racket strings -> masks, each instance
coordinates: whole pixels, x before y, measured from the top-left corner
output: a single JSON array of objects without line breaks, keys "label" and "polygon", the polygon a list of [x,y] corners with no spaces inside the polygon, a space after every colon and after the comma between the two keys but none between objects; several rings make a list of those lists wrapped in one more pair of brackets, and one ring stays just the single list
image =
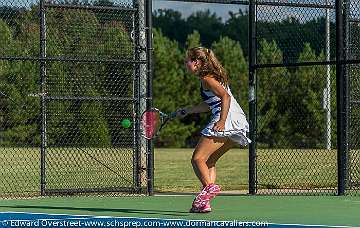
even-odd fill
[{"label": "racket strings", "polygon": [[161,126],[162,118],[159,112],[155,111],[148,111],[144,113],[142,117],[142,124],[143,134],[145,138],[150,139],[156,135]]}]

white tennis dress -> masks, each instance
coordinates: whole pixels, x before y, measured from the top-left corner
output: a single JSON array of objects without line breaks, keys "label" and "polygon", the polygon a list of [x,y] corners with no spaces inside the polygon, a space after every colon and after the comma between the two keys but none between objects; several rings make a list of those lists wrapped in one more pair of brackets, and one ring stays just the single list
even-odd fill
[{"label": "white tennis dress", "polygon": [[205,90],[200,82],[201,85],[200,90],[203,101],[207,103],[210,108],[212,113],[211,120],[207,125],[200,133],[205,136],[228,137],[235,142],[243,146],[248,144],[252,141],[248,138],[246,136],[249,131],[249,126],[244,113],[242,109],[233,96],[229,88],[224,87],[227,91],[231,98],[230,106],[229,110],[225,124],[225,131],[214,131],[213,128],[215,123],[220,120],[221,104],[221,99],[214,94],[211,90]]}]

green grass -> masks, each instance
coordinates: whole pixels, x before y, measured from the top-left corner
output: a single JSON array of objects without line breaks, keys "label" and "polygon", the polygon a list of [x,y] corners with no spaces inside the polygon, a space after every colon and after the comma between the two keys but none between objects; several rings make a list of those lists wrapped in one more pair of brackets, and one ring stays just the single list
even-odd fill
[{"label": "green grass", "polygon": [[[199,191],[201,185],[193,172],[191,163],[192,149],[155,149],[155,190],[161,192],[189,192],[187,191],[195,192]],[[223,190],[232,190],[247,189],[248,171],[248,155],[247,150],[233,149],[225,154],[219,161],[217,167],[217,175],[218,183],[223,186]]]},{"label": "green grass", "polygon": [[[165,196],[160,194],[153,197],[109,197],[105,195],[101,197],[42,197],[31,199],[21,199],[1,200],[0,205],[0,211],[23,211],[49,213],[101,215],[127,217],[143,217],[220,220],[264,221],[280,223],[291,223],[359,226],[358,220],[359,208],[359,198],[350,196],[342,197],[293,196],[288,197],[268,196],[218,196],[212,203],[213,212],[209,214],[189,214],[188,210],[194,195],[176,196]],[[260,188],[282,188],[295,189],[299,187],[304,188],[333,188],[336,184],[336,151],[318,150],[279,150],[258,150],[258,179]],[[124,186],[124,180],[95,161],[86,154],[74,149],[59,149],[51,148],[47,155],[47,187],[53,189],[60,188],[73,188],[77,187],[88,188],[95,186],[109,187],[116,186]],[[9,148],[0,150],[0,197],[7,193],[12,196],[30,196],[39,194],[40,182],[40,156],[39,149],[33,148]],[[157,192],[199,192],[200,185],[192,170],[190,161],[193,149],[155,149],[155,187]],[[218,174],[218,183],[226,190],[246,190],[248,179],[248,150],[232,149],[220,159],[217,166]],[[128,149],[98,149],[87,152],[96,157],[121,175],[132,181],[132,151]]]},{"label": "green grass", "polygon": [[[133,164],[132,166],[133,153],[131,149],[116,149],[100,148],[83,150],[68,148],[51,148],[47,150],[45,167],[46,169],[46,189],[61,189],[94,188],[98,187],[105,188],[128,187],[133,187]],[[40,187],[40,150],[37,148],[2,148],[0,151],[0,179],[2,180],[0,186],[0,193],[10,194],[12,193],[19,194],[24,193],[32,195],[39,195]],[[95,157],[98,161],[95,160],[91,157]]]},{"label": "green grass", "polygon": [[[333,190],[337,184],[337,175],[336,154],[336,150],[288,150],[284,149],[272,150],[260,150],[258,152],[257,162],[258,166],[258,189],[266,188],[275,189],[281,188],[288,189],[302,189],[311,188]],[[175,192],[182,192],[186,191],[197,192],[201,186],[193,173],[190,161],[192,153],[192,149],[156,149],[155,154],[155,186],[157,191],[162,192],[172,191]],[[233,149],[228,152],[218,161],[217,168],[218,177],[216,182],[223,187],[223,190],[244,190],[248,189],[248,150],[240,149]]]},{"label": "green grass", "polygon": [[39,191],[40,175],[40,154],[36,149],[32,148],[2,148],[0,151],[0,179],[2,180],[0,186],[0,192],[3,193],[12,192],[16,192],[20,193],[24,191],[33,192]]},{"label": "green grass", "polygon": [[258,165],[257,167],[258,171],[258,188],[288,188],[292,189],[301,188],[327,188],[329,189],[337,187],[337,150],[322,150],[318,149],[308,150],[304,149],[290,150],[283,149],[271,150],[263,150],[259,149],[257,153],[258,157],[257,161]]},{"label": "green grass", "polygon": [[[133,169],[132,165],[133,154],[131,149],[87,149],[87,154],[77,149],[66,148],[49,148],[46,157],[46,173],[47,189],[91,188],[100,187],[104,188],[133,187]],[[335,189],[337,182],[336,150],[307,150],[303,149],[293,150],[280,149],[274,150],[264,150],[258,149],[258,189],[273,189],[302,189],[306,188],[329,189]],[[38,194],[40,190],[40,153],[38,148],[1,148],[0,153],[0,177],[1,181],[0,188],[0,193],[31,194]],[[155,149],[155,191],[160,192],[198,192],[200,184],[192,170],[191,161],[192,149]],[[248,190],[248,149],[232,149],[221,158],[217,164],[218,182],[225,190]],[[107,165],[107,168],[90,157],[88,153]],[[145,178],[142,183],[146,183]]]}]

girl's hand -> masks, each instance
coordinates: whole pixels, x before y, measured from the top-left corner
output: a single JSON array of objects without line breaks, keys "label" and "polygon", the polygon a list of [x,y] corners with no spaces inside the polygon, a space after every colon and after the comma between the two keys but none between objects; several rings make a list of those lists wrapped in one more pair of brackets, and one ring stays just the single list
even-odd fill
[{"label": "girl's hand", "polygon": [[219,131],[224,131],[225,129],[225,121],[220,120],[214,124],[213,130],[216,131],[221,132]]}]

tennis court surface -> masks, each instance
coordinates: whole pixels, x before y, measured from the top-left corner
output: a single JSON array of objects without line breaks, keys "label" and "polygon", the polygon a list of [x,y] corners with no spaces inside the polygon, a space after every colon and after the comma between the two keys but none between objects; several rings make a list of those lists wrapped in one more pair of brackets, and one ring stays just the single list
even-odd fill
[{"label": "tennis court surface", "polygon": [[[218,196],[212,203],[213,212],[206,214],[194,214],[187,212],[194,196],[190,195],[178,196],[158,195],[149,197],[59,197],[28,199],[6,200],[0,201],[0,218],[3,226],[14,227],[21,224],[13,222],[12,225],[9,220],[17,220],[38,221],[38,219],[67,219],[83,218],[102,219],[106,227],[115,226],[114,219],[122,219],[118,221],[172,221],[176,220],[176,224],[162,224],[162,226],[204,226],[219,226],[226,225],[230,227],[235,225],[253,227],[310,227],[326,226],[360,227],[360,197],[354,196],[237,196]],[[213,223],[227,220],[230,223]],[[60,223],[56,225],[65,227],[65,223]],[[37,226],[36,222],[29,225]],[[252,222],[247,224],[241,222]],[[117,222],[118,227],[122,226]]]}]

